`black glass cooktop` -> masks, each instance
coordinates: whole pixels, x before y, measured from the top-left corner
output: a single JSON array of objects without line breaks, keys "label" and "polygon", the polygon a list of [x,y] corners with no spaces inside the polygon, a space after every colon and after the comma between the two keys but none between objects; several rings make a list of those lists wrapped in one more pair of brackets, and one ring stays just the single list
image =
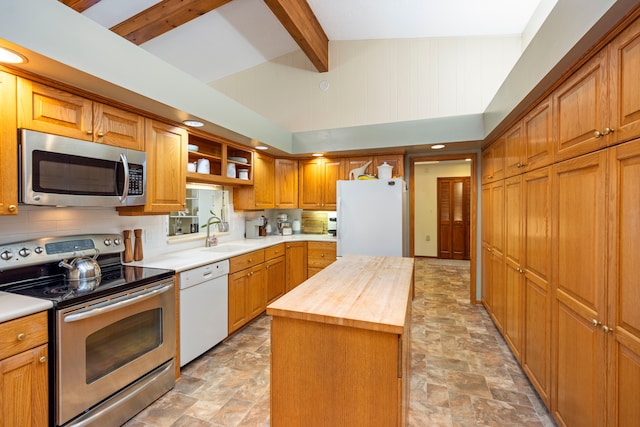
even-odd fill
[{"label": "black glass cooktop", "polygon": [[101,265],[101,277],[95,280],[81,282],[67,280],[64,269],[55,264],[29,267],[11,272],[11,277],[3,277],[1,281],[10,281],[0,285],[0,291],[18,294],[52,301],[57,308],[61,308],[98,298],[139,286],[145,285],[156,281],[171,277],[176,273],[172,270],[124,265],[119,263]]}]

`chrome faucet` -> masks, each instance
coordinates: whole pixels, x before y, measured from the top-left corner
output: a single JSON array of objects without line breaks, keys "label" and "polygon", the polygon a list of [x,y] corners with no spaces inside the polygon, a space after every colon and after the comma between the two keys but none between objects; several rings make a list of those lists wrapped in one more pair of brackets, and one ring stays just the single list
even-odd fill
[{"label": "chrome faucet", "polygon": [[208,219],[207,224],[207,234],[205,242],[205,247],[209,247],[218,245],[218,240],[216,236],[214,235],[210,235],[211,233],[211,228],[212,224],[217,224],[221,223],[221,219],[214,214]]}]

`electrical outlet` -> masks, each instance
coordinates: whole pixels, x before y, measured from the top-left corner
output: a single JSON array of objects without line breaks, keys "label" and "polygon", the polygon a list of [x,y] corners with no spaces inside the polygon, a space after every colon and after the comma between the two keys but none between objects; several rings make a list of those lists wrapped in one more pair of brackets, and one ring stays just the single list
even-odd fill
[{"label": "electrical outlet", "polygon": [[144,242],[148,244],[151,243],[152,239],[152,234],[150,230],[144,230],[143,233]]},{"label": "electrical outlet", "polygon": [[430,241],[431,239],[430,235],[426,235],[426,241]]}]

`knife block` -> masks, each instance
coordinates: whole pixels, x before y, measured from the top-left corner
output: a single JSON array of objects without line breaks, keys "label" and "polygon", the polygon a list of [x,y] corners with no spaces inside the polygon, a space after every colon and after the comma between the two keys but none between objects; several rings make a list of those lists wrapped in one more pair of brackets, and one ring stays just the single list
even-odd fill
[{"label": "knife block", "polygon": [[134,260],[137,261],[141,261],[143,258],[142,237],[142,229],[135,229],[134,232],[135,239],[134,250]]}]

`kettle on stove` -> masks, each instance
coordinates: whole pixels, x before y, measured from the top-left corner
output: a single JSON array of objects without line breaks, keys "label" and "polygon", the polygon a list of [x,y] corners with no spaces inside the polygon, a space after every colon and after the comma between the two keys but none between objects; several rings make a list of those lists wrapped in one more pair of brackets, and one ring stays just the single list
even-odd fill
[{"label": "kettle on stove", "polygon": [[69,282],[72,288],[84,290],[85,289],[94,289],[100,283],[101,275],[101,268],[96,260],[99,254],[98,249],[95,249],[95,255],[92,257],[76,257],[71,262],[67,262],[67,258],[60,261],[58,265],[67,269],[66,278]]}]

